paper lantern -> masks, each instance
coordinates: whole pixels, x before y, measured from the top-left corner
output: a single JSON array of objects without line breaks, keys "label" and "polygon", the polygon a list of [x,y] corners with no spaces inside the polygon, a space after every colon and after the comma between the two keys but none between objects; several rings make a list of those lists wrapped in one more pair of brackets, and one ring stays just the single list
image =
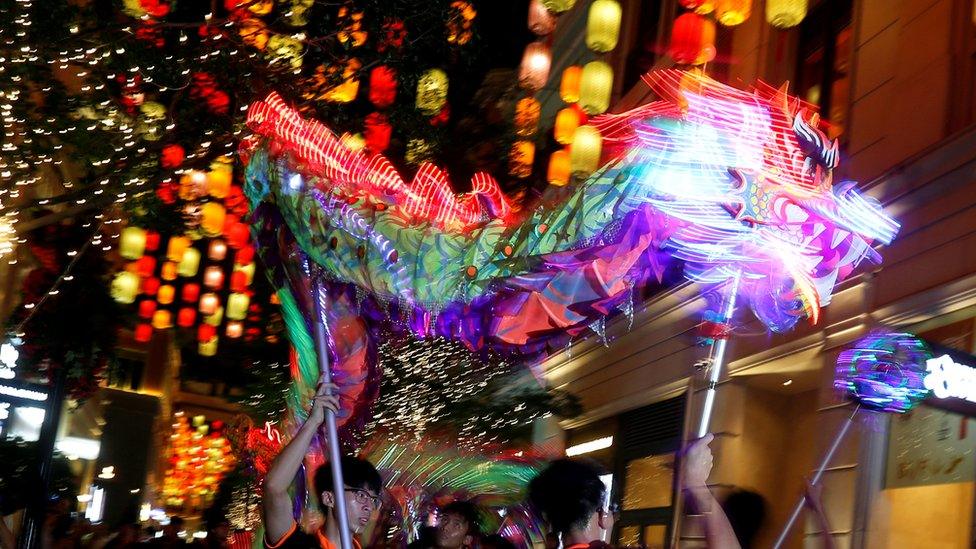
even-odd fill
[{"label": "paper lantern", "polygon": [[225,242],[218,239],[219,240],[214,240],[209,244],[208,253],[208,258],[215,261],[222,261],[226,256],[227,250],[227,246]]},{"label": "paper lantern", "polygon": [[247,278],[246,284],[248,285],[252,284],[255,271],[255,265],[256,264],[252,263],[247,265],[235,265],[234,272],[244,272]]},{"label": "paper lantern", "polygon": [[201,257],[200,251],[195,248],[191,247],[185,251],[182,259],[177,267],[177,274],[184,277],[194,277],[197,273]]},{"label": "paper lantern", "polygon": [[223,285],[224,277],[224,273],[222,268],[218,266],[209,266],[204,270],[203,283],[206,287],[213,289],[218,289]]},{"label": "paper lantern", "polygon": [[238,23],[238,32],[243,42],[248,45],[258,50],[264,50],[267,46],[269,38],[269,32],[264,22],[259,19],[247,17],[242,20]]},{"label": "paper lantern", "polygon": [[391,106],[395,101],[397,89],[396,71],[385,65],[381,65],[372,69],[370,73],[368,99],[376,107],[382,109]]},{"label": "paper lantern", "polygon": [[784,29],[793,27],[799,24],[806,16],[808,7],[808,0],[766,0],[766,19],[770,25],[776,28]]},{"label": "paper lantern", "polygon": [[715,16],[718,22],[725,26],[734,26],[742,23],[751,15],[751,0],[715,0]]},{"label": "paper lantern", "polygon": [[170,311],[166,310],[158,310],[153,314],[152,325],[154,328],[159,330],[171,328],[172,326],[172,320]]},{"label": "paper lantern", "polygon": [[153,231],[146,231],[145,251],[155,251],[159,248],[160,242],[160,233]]},{"label": "paper lantern", "polygon": [[602,150],[602,138],[599,132],[594,126],[588,125],[582,125],[576,130],[571,148],[571,170],[573,174],[588,175],[598,168]]},{"label": "paper lantern", "polygon": [[230,226],[229,228],[225,228],[225,235],[229,246],[234,249],[238,249],[247,244],[250,236],[249,229],[247,225],[238,221]]},{"label": "paper lantern", "polygon": [[247,274],[242,271],[234,271],[231,276],[230,283],[230,287],[231,291],[236,292],[242,292],[246,290],[247,286]]},{"label": "paper lantern", "polygon": [[560,13],[571,9],[575,4],[576,0],[542,0],[543,5],[549,10],[554,13]]},{"label": "paper lantern", "polygon": [[578,111],[571,107],[560,109],[556,116],[553,129],[554,133],[554,138],[558,143],[566,145],[571,143],[576,129],[580,123],[580,116]]},{"label": "paper lantern", "polygon": [[216,327],[220,325],[223,322],[224,308],[219,305],[211,315],[205,315],[204,322],[206,324]]},{"label": "paper lantern", "polygon": [[618,43],[622,14],[621,5],[615,0],[594,0],[590,7],[588,14],[586,33],[586,46],[597,53],[605,53],[614,49]]},{"label": "paper lantern", "polygon": [[148,299],[140,302],[138,309],[138,315],[142,318],[147,319],[151,319],[157,308],[157,305],[155,301]]},{"label": "paper lantern", "polygon": [[188,328],[194,325],[196,320],[196,312],[193,308],[185,307],[180,309],[177,315],[177,325],[184,328]]},{"label": "paper lantern", "polygon": [[141,291],[146,295],[152,296],[156,294],[161,284],[159,279],[152,277],[146,279],[142,282]]},{"label": "paper lantern", "polygon": [[523,88],[534,92],[539,90],[544,87],[548,79],[551,63],[551,53],[547,44],[541,41],[537,41],[531,43],[526,46],[520,66],[519,71],[519,85]]},{"label": "paper lantern", "polygon": [[196,302],[199,298],[200,294],[200,288],[199,284],[195,283],[188,283],[184,284],[181,292],[181,298],[184,302],[188,303],[192,303]]},{"label": "paper lantern", "polygon": [[675,62],[683,64],[699,65],[709,62],[714,59],[716,52],[714,43],[716,31],[714,23],[709,19],[694,13],[685,13],[674,20],[668,52]]},{"label": "paper lantern", "polygon": [[245,245],[238,251],[235,257],[235,264],[240,265],[246,265],[252,263],[254,259],[255,250],[253,246]]},{"label": "paper lantern", "polygon": [[565,150],[557,150],[551,154],[547,174],[547,181],[551,184],[557,186],[563,186],[567,184],[570,178],[571,168],[570,153]]},{"label": "paper lantern", "polygon": [[119,254],[124,258],[134,260],[138,259],[143,256],[146,248],[147,238],[147,232],[143,229],[131,226],[123,229],[121,232],[119,248]]},{"label": "paper lantern", "polygon": [[127,271],[122,271],[117,274],[113,280],[110,293],[117,302],[125,304],[130,304],[134,302],[140,287],[140,279],[138,275]]},{"label": "paper lantern", "polygon": [[223,230],[226,213],[226,210],[223,204],[215,202],[208,202],[202,206],[202,216],[201,227],[207,235],[214,236],[221,234]]},{"label": "paper lantern", "polygon": [[264,55],[269,58],[276,64],[283,64],[295,70],[301,69],[303,62],[303,54],[304,46],[303,42],[293,37],[281,34],[275,34],[269,38]]},{"label": "paper lantern", "polygon": [[591,115],[603,113],[609,108],[613,84],[613,70],[607,63],[600,61],[592,61],[584,66],[581,77],[580,88],[580,106],[586,113]]},{"label": "paper lantern", "polygon": [[185,251],[190,245],[190,239],[184,236],[174,236],[170,238],[167,249],[167,257],[170,261],[177,262],[181,261]]},{"label": "paper lantern", "polygon": [[549,34],[555,29],[556,19],[552,13],[545,6],[541,0],[530,0],[528,15],[528,27],[535,35],[544,36]]},{"label": "paper lantern", "polygon": [[158,302],[162,305],[168,305],[174,302],[175,294],[175,288],[171,285],[161,285],[158,291],[157,298]]},{"label": "paper lantern", "polygon": [[228,323],[226,329],[226,335],[230,338],[239,338],[243,333],[243,325],[241,322],[233,321]]},{"label": "paper lantern", "polygon": [[201,314],[208,315],[214,314],[219,306],[219,299],[217,295],[213,293],[207,293],[200,296],[199,307],[198,307]]},{"label": "paper lantern", "polygon": [[389,122],[387,116],[377,111],[366,116],[364,123],[364,139],[365,145],[371,152],[380,153],[385,151],[389,146],[392,134],[392,127]]},{"label": "paper lantern", "polygon": [[703,15],[711,13],[715,8],[715,0],[678,0],[679,4],[686,9],[693,10],[697,13]]},{"label": "paper lantern", "polygon": [[141,323],[137,325],[134,334],[134,338],[136,342],[143,343],[148,343],[151,339],[153,331],[150,324]]},{"label": "paper lantern", "polygon": [[219,169],[208,172],[207,177],[207,190],[209,194],[215,198],[222,199],[228,195],[232,181],[232,171],[229,169]]},{"label": "paper lantern", "polygon": [[580,100],[580,85],[583,68],[577,65],[572,65],[565,68],[562,74],[560,86],[560,96],[563,101],[567,103],[574,103]]},{"label": "paper lantern", "polygon": [[228,319],[237,320],[243,320],[246,316],[250,298],[246,293],[238,292],[229,294],[226,310],[226,315]]},{"label": "paper lantern", "polygon": [[172,281],[176,279],[178,272],[177,263],[168,261],[162,265],[160,277],[166,281]]},{"label": "paper lantern", "polygon": [[208,341],[212,339],[216,336],[216,330],[214,326],[207,324],[201,324],[198,328],[197,333],[197,337],[198,341]]},{"label": "paper lantern", "polygon": [[136,263],[136,272],[140,277],[145,278],[153,275],[154,274],[157,262],[154,256],[142,256]]},{"label": "paper lantern", "polygon": [[535,133],[538,125],[541,111],[541,106],[539,102],[531,97],[525,97],[516,103],[514,122],[516,134],[523,137],[529,137]]},{"label": "paper lantern", "polygon": [[431,116],[440,112],[447,99],[448,87],[448,75],[443,71],[437,68],[426,70],[418,80],[416,99],[416,107],[423,113]]},{"label": "paper lantern", "polygon": [[216,355],[218,346],[218,338],[215,336],[209,340],[198,344],[198,354],[208,357]]},{"label": "paper lantern", "polygon": [[363,64],[357,59],[353,58],[348,60],[344,66],[342,74],[342,82],[326,91],[321,97],[328,101],[342,103],[352,102],[357,97],[359,90],[359,79],[358,74]]},{"label": "paper lantern", "polygon": [[191,201],[196,200],[206,195],[207,185],[207,176],[204,172],[196,170],[191,170],[182,176],[180,180],[179,197],[185,201]]},{"label": "paper lantern", "polygon": [[525,178],[532,174],[532,167],[534,160],[535,146],[533,142],[524,140],[518,140],[512,146],[509,158],[509,173],[513,176],[519,178]]}]

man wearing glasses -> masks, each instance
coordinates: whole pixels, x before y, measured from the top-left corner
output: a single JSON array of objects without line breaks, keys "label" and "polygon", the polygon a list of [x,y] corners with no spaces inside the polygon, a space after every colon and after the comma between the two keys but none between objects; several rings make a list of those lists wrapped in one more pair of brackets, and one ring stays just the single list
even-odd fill
[{"label": "man wearing glasses", "polygon": [[[292,503],[288,493],[288,488],[299,469],[306,453],[318,429],[324,420],[326,409],[338,412],[338,397],[325,395],[329,388],[335,394],[337,386],[320,383],[314,396],[308,418],[292,439],[275,459],[264,481],[263,507],[265,530],[264,546],[269,549],[338,549],[340,536],[338,520],[335,514],[335,494],[329,463],[319,466],[314,475],[314,484],[325,519],[321,528],[313,534],[304,533],[297,526],[292,514]],[[345,456],[341,462],[345,485],[341,493],[346,503],[348,526],[353,537],[353,544],[356,549],[361,547],[354,537],[362,533],[380,503],[381,477],[373,465],[364,459]]]}]

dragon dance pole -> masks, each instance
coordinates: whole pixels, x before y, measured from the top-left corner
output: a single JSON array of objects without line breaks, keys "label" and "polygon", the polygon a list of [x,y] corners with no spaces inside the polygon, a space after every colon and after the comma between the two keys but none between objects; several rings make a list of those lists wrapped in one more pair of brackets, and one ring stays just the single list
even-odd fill
[{"label": "dragon dance pole", "polygon": [[[710,419],[713,409],[717,385],[721,375],[728,338],[725,336],[714,340],[709,352],[707,363],[709,370],[709,380],[700,423],[697,434],[697,438],[705,437],[709,430]],[[729,283],[723,306],[721,322],[726,323],[730,321],[735,307],[738,288],[742,272],[736,272]]]},{"label": "dragon dance pole", "polygon": [[[341,452],[339,444],[336,414],[326,409],[325,418],[325,428],[329,455],[330,467],[332,475],[336,517],[339,526],[340,542],[340,549],[352,549],[345,497],[345,487],[341,465]],[[319,365],[324,383],[332,383],[331,370],[329,360],[327,319],[323,302],[325,291],[318,276],[315,275],[312,286],[315,316],[313,320],[316,352]]]}]

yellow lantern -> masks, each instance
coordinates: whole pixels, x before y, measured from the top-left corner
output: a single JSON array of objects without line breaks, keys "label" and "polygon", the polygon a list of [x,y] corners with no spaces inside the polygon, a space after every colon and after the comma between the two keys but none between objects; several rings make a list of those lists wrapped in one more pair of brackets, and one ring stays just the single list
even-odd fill
[{"label": "yellow lantern", "polygon": [[358,94],[360,81],[358,75],[362,65],[358,59],[352,58],[347,61],[342,74],[342,83],[330,89],[323,94],[322,98],[328,101],[343,103],[354,101]]},{"label": "yellow lantern", "polygon": [[240,22],[238,26],[238,32],[243,42],[259,50],[264,50],[267,45],[269,37],[267,27],[260,19],[252,18],[247,18]]},{"label": "yellow lantern", "polygon": [[734,26],[742,23],[751,15],[751,0],[716,0],[715,5],[716,20],[721,24],[727,26]]},{"label": "yellow lantern", "polygon": [[201,227],[206,234],[210,236],[215,236],[221,234],[223,230],[226,217],[226,208],[220,203],[215,201],[204,204],[202,208],[202,214]]},{"label": "yellow lantern", "polygon": [[519,85],[524,88],[531,91],[537,91],[544,87],[548,79],[551,65],[551,53],[547,44],[541,41],[536,41],[527,45],[523,55],[519,70]]},{"label": "yellow lantern", "polygon": [[269,39],[265,53],[265,55],[271,58],[272,62],[281,62],[286,63],[293,69],[297,70],[302,67],[303,59],[302,53],[304,47],[301,41],[290,36],[276,34]]},{"label": "yellow lantern", "polygon": [[549,165],[547,173],[547,181],[551,184],[557,186],[563,186],[567,184],[569,180],[571,169],[571,164],[570,153],[565,150],[559,150],[552,153],[550,157]]},{"label": "yellow lantern", "polygon": [[216,355],[219,338],[216,335],[209,340],[204,342],[198,342],[198,353],[202,356],[214,356]]},{"label": "yellow lantern", "polygon": [[121,231],[119,250],[120,255],[124,258],[133,260],[138,259],[144,254],[146,245],[147,235],[145,230],[137,227],[129,226]]},{"label": "yellow lantern", "polygon": [[540,116],[541,110],[541,106],[539,102],[531,97],[525,97],[516,103],[514,122],[517,135],[524,137],[532,136],[536,131]]},{"label": "yellow lantern", "polygon": [[561,13],[570,9],[575,5],[576,0],[542,0],[543,5],[549,10],[554,13]]},{"label": "yellow lantern", "polygon": [[226,314],[227,318],[233,320],[242,320],[246,317],[249,304],[249,296],[244,293],[231,293],[227,300]]},{"label": "yellow lantern", "polygon": [[184,236],[174,236],[169,239],[167,250],[167,257],[170,261],[177,262],[181,261],[186,250],[190,245],[190,239]]},{"label": "yellow lantern", "polygon": [[200,297],[199,304],[199,311],[204,315],[213,315],[219,306],[219,299],[217,295],[213,293],[205,293]]},{"label": "yellow lantern", "polygon": [[204,323],[215,327],[219,326],[223,320],[224,312],[224,308],[219,306],[215,309],[213,314],[207,315],[204,318]]},{"label": "yellow lantern", "polygon": [[167,310],[162,309],[157,311],[153,314],[152,323],[153,327],[160,330],[170,328],[172,327],[172,319],[171,312]]},{"label": "yellow lantern", "polygon": [[421,112],[427,115],[434,115],[440,112],[447,98],[448,88],[448,77],[446,73],[439,69],[428,69],[418,80],[417,89],[416,106]]},{"label": "yellow lantern", "polygon": [[117,274],[112,282],[110,293],[117,302],[124,304],[130,304],[134,302],[140,287],[140,279],[138,275],[128,271],[122,271]]},{"label": "yellow lantern", "polygon": [[207,174],[207,189],[209,194],[215,198],[222,199],[226,198],[230,190],[232,179],[232,172],[229,166],[225,168],[222,167],[211,171]]},{"label": "yellow lantern", "polygon": [[177,272],[180,276],[187,277],[194,277],[197,273],[201,257],[200,251],[192,247],[188,247],[185,252],[182,259],[177,266]]},{"label": "yellow lantern", "polygon": [[510,160],[509,173],[513,176],[519,178],[524,178],[531,175],[534,160],[535,146],[533,142],[524,140],[519,140],[514,143],[510,152]]},{"label": "yellow lantern", "polygon": [[766,18],[769,24],[776,28],[784,29],[793,27],[799,24],[806,16],[808,7],[808,0],[766,0]]},{"label": "yellow lantern", "polygon": [[593,115],[605,112],[609,107],[613,85],[613,70],[607,63],[600,61],[593,61],[586,64],[582,72],[580,90],[580,106],[586,113]]},{"label": "yellow lantern", "polygon": [[575,103],[579,101],[580,97],[580,85],[583,68],[577,65],[573,65],[565,68],[562,75],[560,86],[560,96],[563,101],[567,103]]},{"label": "yellow lantern", "polygon": [[253,261],[247,265],[241,265],[235,264],[234,268],[234,272],[240,271],[245,273],[246,277],[246,281],[245,285],[249,286],[252,284],[255,271],[255,264]]},{"label": "yellow lantern", "polygon": [[257,15],[267,15],[274,9],[274,0],[253,0],[248,3],[248,9],[253,13]]},{"label": "yellow lantern", "polygon": [[556,23],[556,19],[552,13],[545,6],[541,0],[530,0],[528,16],[528,27],[535,35],[544,36],[550,34],[554,29]]},{"label": "yellow lantern", "polygon": [[604,53],[612,50],[617,46],[622,16],[621,5],[615,0],[594,0],[589,9],[586,32],[586,45],[595,52]]},{"label": "yellow lantern", "polygon": [[161,271],[160,278],[167,281],[172,281],[176,279],[178,274],[177,263],[171,261],[167,261],[162,265]]},{"label": "yellow lantern", "polygon": [[571,148],[571,153],[570,157],[572,173],[584,176],[588,175],[593,172],[599,167],[599,163],[602,151],[602,138],[598,130],[594,126],[588,125],[582,125],[576,130]]},{"label": "yellow lantern", "polygon": [[575,131],[579,125],[580,119],[580,114],[574,107],[568,107],[562,109],[557,113],[554,124],[554,137],[557,142],[564,145],[571,144]]},{"label": "yellow lantern", "polygon": [[179,196],[182,200],[191,201],[198,199],[206,194],[206,188],[207,176],[203,171],[193,170],[182,176],[180,181]]},{"label": "yellow lantern", "polygon": [[362,133],[358,133],[354,134],[347,132],[340,136],[340,143],[348,149],[355,152],[362,151],[365,147],[365,139]]},{"label": "yellow lantern", "polygon": [[167,305],[172,304],[175,296],[175,288],[171,285],[162,285],[159,289],[157,295],[157,301],[162,305]]}]

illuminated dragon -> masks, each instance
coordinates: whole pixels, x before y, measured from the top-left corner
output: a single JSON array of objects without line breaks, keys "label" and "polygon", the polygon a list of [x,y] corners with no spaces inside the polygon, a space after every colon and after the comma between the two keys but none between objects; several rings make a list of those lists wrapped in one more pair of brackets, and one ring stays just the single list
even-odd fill
[{"label": "illuminated dragon", "polygon": [[302,118],[276,95],[251,106],[247,121],[254,134],[241,149],[247,166],[245,191],[251,202],[254,231],[280,288],[290,333],[299,348],[294,399],[307,394],[318,375],[311,344],[311,276],[328,281],[326,296],[334,358],[352,416],[368,407],[376,371],[373,340],[379,325],[392,319],[420,336],[437,335],[459,339],[473,349],[517,350],[528,355],[542,352],[553,337],[578,334],[631,301],[631,288],[663,275],[662,258],[679,258],[689,279],[714,284],[739,276],[739,292],[769,329],[783,332],[804,316],[815,322],[838,280],[850,274],[862,259],[881,260],[872,245],[890,242],[899,228],[874,199],[857,194],[852,183],[833,184],[833,172],[839,161],[837,142],[828,140],[812,107],[762,83],[745,92],[692,73],[665,69],[644,76],[660,99],[625,113],[599,117],[592,122],[602,133],[608,158],[600,170],[566,189],[552,189],[535,208],[516,213],[488,175],[475,175],[470,193],[455,196],[443,171],[424,164],[408,184],[383,157],[349,149],[323,124]]}]

